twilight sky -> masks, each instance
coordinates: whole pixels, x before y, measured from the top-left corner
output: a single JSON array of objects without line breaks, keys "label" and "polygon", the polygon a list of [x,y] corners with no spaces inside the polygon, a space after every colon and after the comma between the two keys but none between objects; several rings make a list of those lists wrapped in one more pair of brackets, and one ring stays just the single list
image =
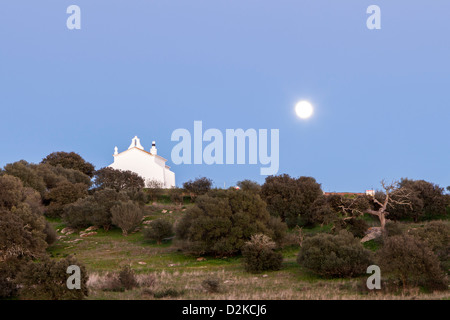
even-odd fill
[{"label": "twilight sky", "polygon": [[[326,191],[363,191],[369,188],[379,188],[379,180],[406,177],[431,181],[444,186],[450,185],[450,4],[448,0],[421,1],[353,0],[168,0],[75,0],[41,1],[0,0],[0,166],[22,159],[36,163],[52,151],[75,151],[99,168],[112,164],[115,145],[123,152],[137,134],[146,150],[150,150],[152,140],[156,140],[159,154],[167,159],[176,175],[177,184],[199,176],[211,177],[217,186],[229,186],[245,178],[263,182],[259,165],[173,165],[170,160],[171,150],[177,144],[170,139],[174,129],[185,128],[193,134],[194,120],[202,120],[203,128],[232,129],[280,129],[280,173],[315,177]],[[313,117],[306,121],[295,117],[294,108],[296,101],[309,100],[316,107]],[[81,7],[81,30],[68,30],[66,9],[71,3]],[[368,30],[366,9],[371,3],[381,7],[381,30]]]}]

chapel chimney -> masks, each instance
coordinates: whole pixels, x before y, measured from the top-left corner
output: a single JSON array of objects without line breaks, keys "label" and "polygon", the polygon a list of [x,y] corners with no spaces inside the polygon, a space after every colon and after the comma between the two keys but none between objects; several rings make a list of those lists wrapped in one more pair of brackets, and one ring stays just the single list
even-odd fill
[{"label": "chapel chimney", "polygon": [[154,155],[158,155],[157,154],[156,142],[154,141],[152,141],[152,146],[150,150],[150,153]]}]

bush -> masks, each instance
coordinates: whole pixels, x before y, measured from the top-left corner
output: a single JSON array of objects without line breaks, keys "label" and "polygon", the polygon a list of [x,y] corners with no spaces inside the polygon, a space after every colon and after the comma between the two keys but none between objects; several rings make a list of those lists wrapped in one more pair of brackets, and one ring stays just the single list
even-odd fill
[{"label": "bush", "polygon": [[[53,260],[47,257],[37,262],[30,261],[24,268],[17,278],[17,282],[20,286],[19,296],[23,299],[54,300],[80,300],[88,295],[87,283],[88,277],[85,267],[74,258],[70,256],[59,261]],[[72,265],[76,265],[80,267],[81,271],[81,290],[71,290],[67,288],[67,280],[69,276],[66,269]]]},{"label": "bush", "polygon": [[299,216],[298,223],[299,226],[313,226],[318,224],[322,225],[330,223],[337,219],[337,214],[328,202],[328,198],[324,196],[320,196],[313,202],[309,208],[303,215]]},{"label": "bush", "polygon": [[193,199],[194,200],[197,196],[206,194],[207,192],[211,190],[212,182],[212,180],[205,177],[201,177],[194,180],[194,181],[190,180],[184,183],[183,186],[184,189],[191,194],[191,199]]},{"label": "bush", "polygon": [[145,182],[143,178],[137,174],[133,172],[129,171],[118,170],[108,167],[99,170],[95,172],[94,185],[99,189],[106,189],[104,188],[113,189],[119,192],[119,191],[128,189],[137,191],[138,190],[142,190],[145,186]]},{"label": "bush", "polygon": [[318,184],[314,178],[310,177],[291,178],[288,174],[267,177],[261,189],[261,197],[267,204],[267,208],[271,215],[279,217],[291,228],[298,224],[299,216],[306,214],[315,200],[323,194],[320,184]]},{"label": "bush", "polygon": [[52,189],[47,193],[45,197],[45,201],[49,204],[45,214],[49,217],[60,217],[63,215],[65,207],[69,204],[76,202],[78,199],[86,197],[88,194],[88,186],[82,183],[73,184],[69,182],[63,182],[56,187]]},{"label": "bush", "polygon": [[17,296],[19,287],[15,281],[16,275],[21,271],[22,262],[18,259],[14,258],[10,258],[0,263],[0,299],[5,299],[12,298]]},{"label": "bush", "polygon": [[52,245],[57,239],[57,234],[56,232],[50,224],[50,223],[46,221],[45,224],[45,229],[42,231],[44,232],[46,236],[45,240],[48,245]]},{"label": "bush", "polygon": [[249,240],[252,235],[258,233],[270,234],[269,226],[270,216],[265,208],[265,204],[258,195],[247,191],[232,189],[226,190],[215,190],[205,195],[198,197],[194,206],[188,209],[177,225],[176,230],[177,237],[182,240],[186,250],[196,254],[205,254],[228,255],[239,252],[245,242]]},{"label": "bush", "polygon": [[163,191],[164,184],[161,182],[157,180],[153,179],[148,179],[146,182],[146,190],[149,197],[151,201],[155,201],[159,198],[158,197],[162,195]]},{"label": "bush", "polygon": [[270,217],[268,224],[268,234],[274,241],[277,245],[279,247],[281,247],[286,237],[287,232],[288,228],[286,224],[287,223],[282,222],[281,218],[277,217]]},{"label": "bush", "polygon": [[365,273],[367,268],[371,263],[371,252],[363,247],[358,239],[354,238],[352,234],[345,230],[341,230],[338,235],[324,234],[318,234],[312,237],[306,238],[303,242],[302,247],[298,256],[297,261],[301,266],[305,267],[322,276],[331,277],[353,277]]},{"label": "bush", "polygon": [[169,189],[169,196],[171,201],[176,204],[180,204],[180,206],[183,202],[183,189],[172,187],[173,188]]},{"label": "bush", "polygon": [[447,290],[447,280],[444,274],[440,268],[440,264],[438,259],[425,242],[407,235],[397,236],[388,237],[384,242],[384,246],[378,251],[377,255],[378,263],[385,274],[389,275],[392,279],[401,283],[404,287],[421,285],[430,290]]},{"label": "bush", "polygon": [[257,234],[252,236],[250,241],[246,242],[242,249],[242,253],[244,260],[244,265],[247,272],[253,272],[255,273],[263,271],[274,270],[279,270],[282,264],[283,258],[282,254],[274,251],[276,245],[269,237],[263,234]]},{"label": "bush", "polygon": [[56,167],[60,166],[67,169],[72,169],[80,171],[86,175],[92,178],[94,171],[94,166],[90,163],[85,161],[81,156],[76,153],[72,152],[69,153],[65,152],[54,152],[43,159],[41,163],[48,164]]},{"label": "bush", "polygon": [[143,217],[143,213],[141,208],[132,201],[128,201],[115,206],[111,208],[112,218],[112,223],[122,229],[123,235],[126,236],[137,228],[141,222]]},{"label": "bush", "polygon": [[365,236],[367,229],[368,231],[369,226],[366,221],[365,221],[361,219],[352,218],[348,220],[346,220],[347,227],[348,226],[347,230],[355,236],[355,237],[362,238]]},{"label": "bush", "polygon": [[210,293],[217,293],[221,291],[221,286],[220,281],[219,279],[215,277],[211,277],[202,281],[202,287],[207,291]]},{"label": "bush", "polygon": [[384,229],[385,236],[391,237],[389,236],[395,236],[402,235],[403,233],[403,232],[399,224],[400,223],[389,221],[385,223],[385,231]]},{"label": "bush", "polygon": [[130,266],[126,266],[120,271],[118,279],[125,290],[130,290],[138,286],[138,283],[134,272],[131,268]]},{"label": "bush", "polygon": [[161,244],[162,240],[173,235],[173,230],[172,223],[165,219],[161,218],[160,219],[154,220],[149,224],[148,228],[144,229],[144,238],[148,240],[153,240],[157,241],[157,244]]},{"label": "bush", "polygon": [[443,221],[431,221],[433,222],[426,223],[423,227],[411,230],[410,233],[413,236],[427,243],[430,248],[437,256],[441,262],[443,270],[449,271],[450,267],[449,256],[450,258],[450,225]]}]

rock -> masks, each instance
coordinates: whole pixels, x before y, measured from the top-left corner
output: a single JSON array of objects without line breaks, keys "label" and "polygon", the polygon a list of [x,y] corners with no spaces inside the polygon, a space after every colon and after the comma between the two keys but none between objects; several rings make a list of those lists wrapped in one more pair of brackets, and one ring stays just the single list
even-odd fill
[{"label": "rock", "polygon": [[92,226],[88,228],[84,231],[87,232],[98,230],[98,227],[96,226]]},{"label": "rock", "polygon": [[178,266],[178,264],[170,264],[167,266],[172,267]]},{"label": "rock", "polygon": [[142,224],[147,225],[151,223],[151,220],[147,220],[142,222],[144,223]]},{"label": "rock", "polygon": [[169,211],[169,214],[172,214],[173,212],[174,211]]},{"label": "rock", "polygon": [[199,261],[206,261],[206,258],[202,257],[200,257],[195,260]]},{"label": "rock", "polygon": [[167,211],[168,210],[164,209],[160,212],[165,213],[167,213]]},{"label": "rock", "polygon": [[381,227],[371,227],[366,231],[366,235],[361,240],[362,243],[375,239],[381,236],[382,234],[382,232]]},{"label": "rock", "polygon": [[269,275],[265,274],[261,276],[264,278],[269,277],[267,276]]},{"label": "rock", "polygon": [[75,232],[75,230],[69,227],[65,227],[67,228],[63,228],[61,231],[62,234],[66,234],[67,235]]},{"label": "rock", "polygon": [[82,237],[86,237],[90,236],[95,235],[98,233],[96,232],[90,232],[88,233],[84,233],[79,236]]},{"label": "rock", "polygon": [[140,261],[142,262],[138,262],[139,265],[145,265],[148,263],[144,262]]}]

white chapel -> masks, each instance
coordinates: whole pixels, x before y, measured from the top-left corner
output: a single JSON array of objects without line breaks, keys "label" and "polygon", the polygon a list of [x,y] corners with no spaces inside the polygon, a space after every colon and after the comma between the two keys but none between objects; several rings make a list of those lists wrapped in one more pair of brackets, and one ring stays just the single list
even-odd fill
[{"label": "white chapel", "polygon": [[175,172],[170,171],[170,167],[166,165],[167,160],[157,154],[157,150],[155,141],[152,142],[152,146],[149,153],[147,150],[146,152],[139,139],[136,135],[132,140],[131,144],[128,149],[120,153],[119,154],[117,146],[115,147],[114,154],[114,162],[108,167],[121,170],[128,170],[136,173],[142,177],[147,185],[150,180],[155,180],[161,183],[164,188],[168,188],[175,187]]}]

